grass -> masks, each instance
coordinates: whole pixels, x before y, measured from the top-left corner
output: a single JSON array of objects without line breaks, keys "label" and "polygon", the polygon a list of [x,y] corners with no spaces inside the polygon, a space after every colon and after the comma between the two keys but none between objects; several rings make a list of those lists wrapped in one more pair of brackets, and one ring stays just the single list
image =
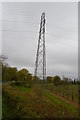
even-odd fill
[{"label": "grass", "polygon": [[[4,118],[9,118],[7,117],[11,118],[11,117],[13,118],[14,116],[18,118],[18,117],[21,118],[31,118],[29,117],[36,118],[42,118],[46,116],[48,118],[50,117],[55,118],[59,117],[61,118],[66,117],[64,118],[70,117],[74,117],[75,115],[75,117],[79,116],[77,114],[77,109],[73,106],[72,105],[67,103],[63,100],[59,99],[51,94],[50,92],[45,90],[45,96],[43,93],[43,100],[41,97],[37,96],[36,92],[34,94],[34,90],[33,92],[32,88],[23,87],[19,86],[15,86],[5,85],[3,87],[3,114]],[[37,90],[37,86],[35,91],[42,92]]]},{"label": "grass", "polygon": [[0,83],[0,118],[2,118],[2,85]]},{"label": "grass", "polygon": [[2,117],[5,118],[13,118],[14,117],[14,113],[13,110],[10,109],[9,104],[5,96],[3,96],[2,101],[3,101],[2,106]]},{"label": "grass", "polygon": [[[60,85],[56,86],[52,84],[47,84],[46,89],[47,89],[53,93],[58,95],[62,97],[63,96],[64,96],[66,100],[71,101],[72,99],[72,94],[73,92],[73,97],[75,102],[77,103],[78,101],[78,85]],[[73,101],[72,100],[72,102],[73,102]]]},{"label": "grass", "polygon": [[3,112],[2,110],[3,116],[3,118],[21,118],[32,117],[36,118],[34,117],[38,117],[40,116],[36,114],[36,111],[31,110],[33,109],[32,104],[34,105],[34,103],[32,103],[33,99],[30,95],[31,91],[31,88],[22,87],[20,86],[21,87],[17,86],[7,86],[9,85],[5,86],[7,85],[3,86],[3,104],[2,108],[3,106]]},{"label": "grass", "polygon": [[70,109],[74,112],[78,109],[76,108],[70,104],[65,102],[65,101],[58,98],[54,96],[47,91],[46,93],[45,91],[45,94],[50,100],[53,104],[61,105],[66,107],[66,108]]},{"label": "grass", "polygon": [[25,93],[30,94],[31,90],[31,88],[23,87],[18,86],[14,86],[14,90],[20,91]]},{"label": "grass", "polygon": [[2,96],[0,94],[0,120],[2,117]]}]

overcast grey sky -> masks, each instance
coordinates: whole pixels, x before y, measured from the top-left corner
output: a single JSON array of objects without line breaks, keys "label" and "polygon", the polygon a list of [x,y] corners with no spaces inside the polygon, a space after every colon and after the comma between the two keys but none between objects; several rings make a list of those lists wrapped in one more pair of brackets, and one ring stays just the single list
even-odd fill
[{"label": "overcast grey sky", "polygon": [[63,75],[68,77],[73,78],[78,76],[78,3],[74,2],[75,3],[58,3],[60,2],[54,3],[18,3],[12,2],[14,3],[3,3],[2,12],[3,17],[2,15],[3,22],[2,26],[3,30],[2,39],[2,50],[4,55],[8,56],[8,58],[7,62],[8,62],[10,66],[15,66],[19,69],[23,68],[24,67],[30,71],[32,73],[34,73],[34,67],[35,63],[36,53],[38,38],[39,26],[40,20],[40,16],[44,11],[46,14],[46,44],[47,64],[47,75],[53,75],[51,76],[58,75],[63,76]]}]

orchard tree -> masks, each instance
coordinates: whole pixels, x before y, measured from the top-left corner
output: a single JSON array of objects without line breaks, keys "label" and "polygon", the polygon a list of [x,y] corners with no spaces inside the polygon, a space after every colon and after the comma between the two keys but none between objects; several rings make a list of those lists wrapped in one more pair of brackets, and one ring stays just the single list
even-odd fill
[{"label": "orchard tree", "polygon": [[69,84],[68,83],[68,78],[66,77],[65,76],[63,80],[65,85]]}]

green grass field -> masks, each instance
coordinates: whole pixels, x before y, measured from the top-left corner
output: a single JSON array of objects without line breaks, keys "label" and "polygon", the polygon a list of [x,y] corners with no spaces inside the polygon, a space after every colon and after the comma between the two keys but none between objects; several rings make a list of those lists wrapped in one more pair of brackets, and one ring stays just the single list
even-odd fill
[{"label": "green grass field", "polygon": [[[6,84],[4,85],[3,86],[3,112],[2,110],[3,114],[2,113],[3,117],[4,118],[77,118],[78,116],[78,109],[75,105],[71,104],[64,99],[61,99],[51,93],[53,92],[48,89],[46,91],[46,87],[44,92],[42,95],[43,96],[38,96],[38,92],[43,92],[41,91],[43,90],[39,91],[40,89],[35,88],[36,92],[35,92],[33,88],[22,87],[18,86],[11,86],[7,84],[6,86]],[[40,88],[42,88],[41,86]]]},{"label": "green grass field", "polygon": [[51,94],[49,94],[51,93],[47,91],[45,94],[52,102],[54,104],[58,105],[62,105],[69,109],[70,109],[74,112],[76,112],[77,108],[74,106],[66,102],[64,101],[66,100],[62,100],[56,97]]},{"label": "green grass field", "polygon": [[30,94],[31,88],[24,87],[14,86],[14,89],[18,91],[24,92],[25,93]]}]

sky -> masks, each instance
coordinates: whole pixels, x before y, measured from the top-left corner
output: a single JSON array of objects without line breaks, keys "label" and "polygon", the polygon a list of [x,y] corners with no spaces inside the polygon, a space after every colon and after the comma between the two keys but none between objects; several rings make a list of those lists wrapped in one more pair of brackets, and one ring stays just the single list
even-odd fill
[{"label": "sky", "polygon": [[1,22],[2,18],[2,4],[0,2],[0,55],[2,52],[2,30],[1,32],[2,28],[1,30],[2,26],[2,20]]},{"label": "sky", "polygon": [[79,2],[79,0],[0,0],[0,2]]},{"label": "sky", "polygon": [[[15,66],[19,69],[25,68],[29,70],[33,75],[34,73],[35,63],[37,46],[38,42],[39,31],[40,17],[43,12],[45,12],[46,16],[46,27],[45,42],[46,48],[47,76],[50,75],[54,76],[55,75],[65,76],[71,78],[77,78],[78,76],[78,4],[77,2],[73,2],[67,3],[69,2],[63,3],[65,2],[58,3],[60,2],[50,3],[45,2],[43,3],[28,3],[22,2],[24,3],[17,2],[18,3],[14,2],[10,3],[2,3],[2,49],[2,53],[8,57],[7,61],[6,61],[9,65],[14,67]],[[1,53],[1,47],[0,49],[0,55]],[[1,25],[1,20],[0,23]]]}]

